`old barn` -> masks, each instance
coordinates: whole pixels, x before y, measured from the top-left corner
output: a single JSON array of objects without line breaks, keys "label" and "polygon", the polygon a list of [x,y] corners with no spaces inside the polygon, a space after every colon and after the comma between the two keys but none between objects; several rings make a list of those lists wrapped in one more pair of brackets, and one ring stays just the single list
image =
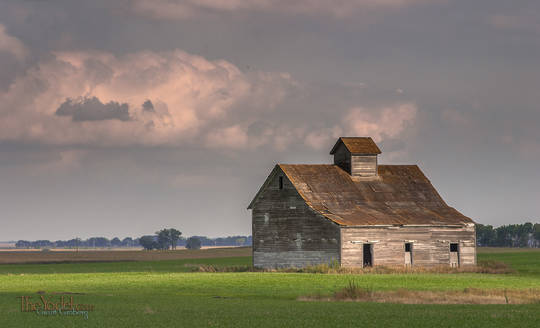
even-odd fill
[{"label": "old barn", "polygon": [[253,256],[254,266],[267,268],[278,267],[301,267],[323,263],[337,263],[346,267],[363,267],[377,265],[400,266],[429,266],[442,265],[455,266],[476,264],[475,226],[472,220],[446,204],[433,186],[417,165],[379,165],[377,156],[382,152],[370,137],[343,137],[338,139],[330,153],[334,158],[334,164],[301,165],[277,164],[247,208],[252,210]]}]

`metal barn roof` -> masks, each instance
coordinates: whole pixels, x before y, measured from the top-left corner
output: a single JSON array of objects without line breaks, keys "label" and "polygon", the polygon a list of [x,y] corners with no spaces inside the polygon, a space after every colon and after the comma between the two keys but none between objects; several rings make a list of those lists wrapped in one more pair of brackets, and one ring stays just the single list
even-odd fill
[{"label": "metal barn roof", "polygon": [[339,146],[339,145],[344,144],[348,151],[353,154],[381,154],[381,151],[371,137],[340,137],[332,149],[330,154],[334,154]]},{"label": "metal barn roof", "polygon": [[[278,164],[273,172],[278,172],[279,168],[292,183],[308,206],[339,225],[348,226],[379,225],[462,225],[475,222],[446,204],[417,165],[378,165],[378,177],[371,179],[359,179],[351,176],[336,165],[296,165]],[[257,200],[259,193],[248,207],[252,208]]]}]

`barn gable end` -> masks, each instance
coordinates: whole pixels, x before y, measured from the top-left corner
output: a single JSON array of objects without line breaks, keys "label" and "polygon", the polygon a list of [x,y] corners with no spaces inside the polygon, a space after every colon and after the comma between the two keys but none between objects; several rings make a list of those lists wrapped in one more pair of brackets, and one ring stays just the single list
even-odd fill
[{"label": "barn gable end", "polygon": [[276,166],[251,204],[252,214],[253,244],[253,264],[257,267],[273,268],[278,267],[301,267],[323,263],[339,262],[340,242],[340,233],[339,226],[321,215],[309,207],[280,167]]}]

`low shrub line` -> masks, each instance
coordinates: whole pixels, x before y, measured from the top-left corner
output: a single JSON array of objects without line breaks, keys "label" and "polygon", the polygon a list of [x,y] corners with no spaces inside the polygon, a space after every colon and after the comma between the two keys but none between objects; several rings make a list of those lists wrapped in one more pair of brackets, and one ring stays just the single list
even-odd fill
[{"label": "low shrub line", "polygon": [[504,263],[496,261],[482,261],[474,266],[463,266],[458,268],[446,266],[422,267],[406,267],[378,266],[366,268],[357,268],[341,267],[337,264],[322,264],[298,268],[257,268],[250,266],[232,266],[204,265],[186,264],[186,266],[191,267],[193,272],[273,272],[296,273],[342,274],[411,274],[434,273],[477,273],[500,274],[508,274],[517,272]]}]

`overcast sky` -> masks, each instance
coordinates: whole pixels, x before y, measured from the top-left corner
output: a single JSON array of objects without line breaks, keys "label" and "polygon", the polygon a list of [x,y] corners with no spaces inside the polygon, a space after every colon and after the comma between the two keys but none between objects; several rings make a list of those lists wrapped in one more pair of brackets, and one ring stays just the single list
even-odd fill
[{"label": "overcast sky", "polygon": [[332,163],[328,152],[338,136],[372,136],[382,149],[381,164],[418,164],[448,203],[477,222],[496,225],[540,220],[540,2],[533,0],[348,0],[331,1],[315,0],[170,0],[20,1],[0,0],[0,240],[86,238],[90,236],[138,236],[173,226],[187,235],[221,236],[251,233],[250,213],[246,208],[275,163]]}]

